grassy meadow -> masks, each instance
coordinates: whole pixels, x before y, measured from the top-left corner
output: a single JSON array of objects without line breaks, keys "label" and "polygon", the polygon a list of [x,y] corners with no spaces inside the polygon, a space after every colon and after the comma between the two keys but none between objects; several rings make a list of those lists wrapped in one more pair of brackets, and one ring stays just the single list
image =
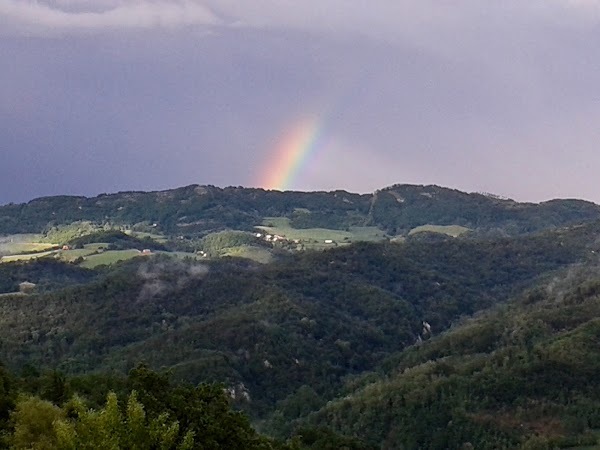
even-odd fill
[{"label": "grassy meadow", "polygon": [[282,236],[289,240],[297,240],[307,248],[326,248],[332,246],[324,242],[330,240],[336,244],[348,244],[357,241],[381,241],[388,237],[385,232],[377,227],[349,227],[348,230],[338,230],[322,228],[311,228],[301,229],[293,228],[290,224],[290,219],[285,217],[269,217],[264,219],[263,225],[255,227],[267,234]]},{"label": "grassy meadow", "polygon": [[39,242],[42,240],[42,235],[38,234],[12,234],[14,235],[0,236],[0,255],[11,255],[24,254],[45,251],[50,249],[56,246],[56,244],[43,242]]},{"label": "grassy meadow", "polygon": [[138,256],[142,256],[142,253],[136,249],[128,249],[124,250],[112,250],[87,256],[81,263],[81,267],[92,269],[102,265],[109,265],[121,261],[127,260]]},{"label": "grassy meadow", "polygon": [[46,257],[56,254],[56,249],[51,251],[40,252],[12,255],[2,256],[0,259],[1,263],[21,261],[29,261],[35,259]]},{"label": "grassy meadow", "polygon": [[435,225],[427,224],[420,226],[416,227],[410,230],[409,235],[411,235],[422,232],[430,232],[448,235],[452,237],[457,237],[472,230],[463,226],[455,225]]},{"label": "grassy meadow", "polygon": [[273,259],[272,253],[267,249],[262,247],[250,246],[240,246],[238,247],[232,247],[225,249],[221,256],[226,257],[236,257],[250,259],[259,263],[264,264],[270,263]]}]

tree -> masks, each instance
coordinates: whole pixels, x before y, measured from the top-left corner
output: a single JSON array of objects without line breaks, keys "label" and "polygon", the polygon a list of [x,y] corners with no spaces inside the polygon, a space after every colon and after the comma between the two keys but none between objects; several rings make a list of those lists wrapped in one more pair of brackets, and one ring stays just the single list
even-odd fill
[{"label": "tree", "polygon": [[11,420],[14,426],[14,433],[9,437],[9,442],[12,448],[17,449],[48,450],[57,448],[57,441],[53,423],[65,416],[62,410],[48,401],[42,400],[36,397],[28,397],[20,397],[17,402],[16,407],[11,416]]},{"label": "tree", "polygon": [[86,409],[81,399],[74,397],[65,407],[65,418],[57,420],[54,424],[54,430],[59,450],[116,450],[121,449],[136,450],[153,449],[168,450],[172,449],[183,450],[192,449],[194,445],[194,433],[190,430],[184,431],[180,439],[179,423],[175,420],[171,420],[167,413],[162,413],[155,418],[148,417],[142,404],[138,401],[136,392],[132,391],[129,396],[124,415],[120,411],[116,394],[112,393],[108,394],[105,407],[98,411]]}]

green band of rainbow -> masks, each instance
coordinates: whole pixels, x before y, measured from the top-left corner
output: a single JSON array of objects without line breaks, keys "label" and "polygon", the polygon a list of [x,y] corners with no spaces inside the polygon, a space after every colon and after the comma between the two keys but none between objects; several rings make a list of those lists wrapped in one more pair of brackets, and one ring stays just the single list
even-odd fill
[{"label": "green band of rainbow", "polygon": [[317,141],[321,133],[320,120],[316,117],[298,121],[282,136],[274,151],[270,153],[274,155],[271,160],[262,173],[258,182],[259,185],[267,189],[286,190],[291,189],[298,175],[305,166],[317,147]]}]

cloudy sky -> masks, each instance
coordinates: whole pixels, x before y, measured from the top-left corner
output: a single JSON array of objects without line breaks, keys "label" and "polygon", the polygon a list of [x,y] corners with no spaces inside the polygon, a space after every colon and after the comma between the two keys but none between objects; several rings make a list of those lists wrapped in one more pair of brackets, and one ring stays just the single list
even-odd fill
[{"label": "cloudy sky", "polygon": [[[395,183],[439,184],[464,190],[489,192],[532,202],[558,197],[575,197],[600,202],[600,0],[158,0],[0,0],[0,203],[25,201],[39,196],[59,194],[92,195],[123,190],[156,190],[196,183],[314,190],[345,189],[364,193]],[[300,123],[311,123],[302,141],[290,142]],[[285,151],[300,151],[297,162],[278,162]],[[287,181],[279,186],[269,185],[276,178]]]}]

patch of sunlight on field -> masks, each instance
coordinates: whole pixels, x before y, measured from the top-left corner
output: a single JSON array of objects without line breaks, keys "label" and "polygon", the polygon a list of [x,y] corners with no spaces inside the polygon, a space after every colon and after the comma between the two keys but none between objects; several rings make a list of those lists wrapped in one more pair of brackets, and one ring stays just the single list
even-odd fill
[{"label": "patch of sunlight on field", "polygon": [[430,232],[444,234],[454,237],[457,237],[467,232],[471,231],[471,229],[462,226],[456,225],[446,225],[448,226],[440,225],[435,225],[427,224],[425,225],[419,226],[412,229],[408,234],[411,235],[422,232]]},{"label": "patch of sunlight on field", "polygon": [[37,242],[41,241],[44,236],[40,234],[28,233],[24,233],[22,234],[0,235],[0,244],[9,243]]},{"label": "patch of sunlight on field", "polygon": [[56,251],[52,251],[42,252],[26,254],[12,255],[8,256],[4,256],[0,258],[0,262],[4,263],[7,262],[24,261],[28,261],[45,257],[52,255],[56,253]]},{"label": "patch of sunlight on field", "polygon": [[327,239],[340,244],[361,241],[379,241],[387,238],[386,232],[376,227],[349,227],[348,230],[338,230],[322,228],[316,228],[298,229],[291,227],[289,218],[281,217],[270,217],[264,219],[262,226],[254,227],[268,234],[282,236],[289,240],[298,240],[305,244],[309,244],[324,243]]},{"label": "patch of sunlight on field", "polygon": [[159,243],[164,243],[168,240],[167,237],[161,234],[150,233],[146,232],[141,232],[133,231],[129,234],[139,239],[149,238]]},{"label": "patch of sunlight on field", "polygon": [[79,266],[92,269],[102,265],[109,265],[121,261],[127,260],[142,255],[142,254],[139,250],[131,249],[126,250],[112,250],[97,254],[93,254],[89,256],[85,257],[84,261]]},{"label": "patch of sunlight on field", "polygon": [[88,257],[100,251],[105,248],[110,244],[106,243],[91,243],[89,244],[85,244],[83,249],[60,250],[58,253],[59,259],[66,262],[75,262],[79,257],[83,258]]},{"label": "patch of sunlight on field", "polygon": [[0,236],[0,254],[9,255],[21,254],[37,252],[47,250],[56,246],[57,244],[40,242],[42,238],[42,236],[38,234],[12,234],[14,235]]},{"label": "patch of sunlight on field", "polygon": [[85,250],[98,251],[98,250],[107,248],[110,244],[108,243],[90,243],[88,244],[84,244],[84,248]]},{"label": "patch of sunlight on field", "polygon": [[262,264],[266,264],[270,263],[273,259],[272,253],[268,249],[259,247],[249,246],[241,246],[237,247],[233,247],[224,249],[220,256],[224,257],[228,256],[233,257],[238,257],[243,258],[250,259]]}]

